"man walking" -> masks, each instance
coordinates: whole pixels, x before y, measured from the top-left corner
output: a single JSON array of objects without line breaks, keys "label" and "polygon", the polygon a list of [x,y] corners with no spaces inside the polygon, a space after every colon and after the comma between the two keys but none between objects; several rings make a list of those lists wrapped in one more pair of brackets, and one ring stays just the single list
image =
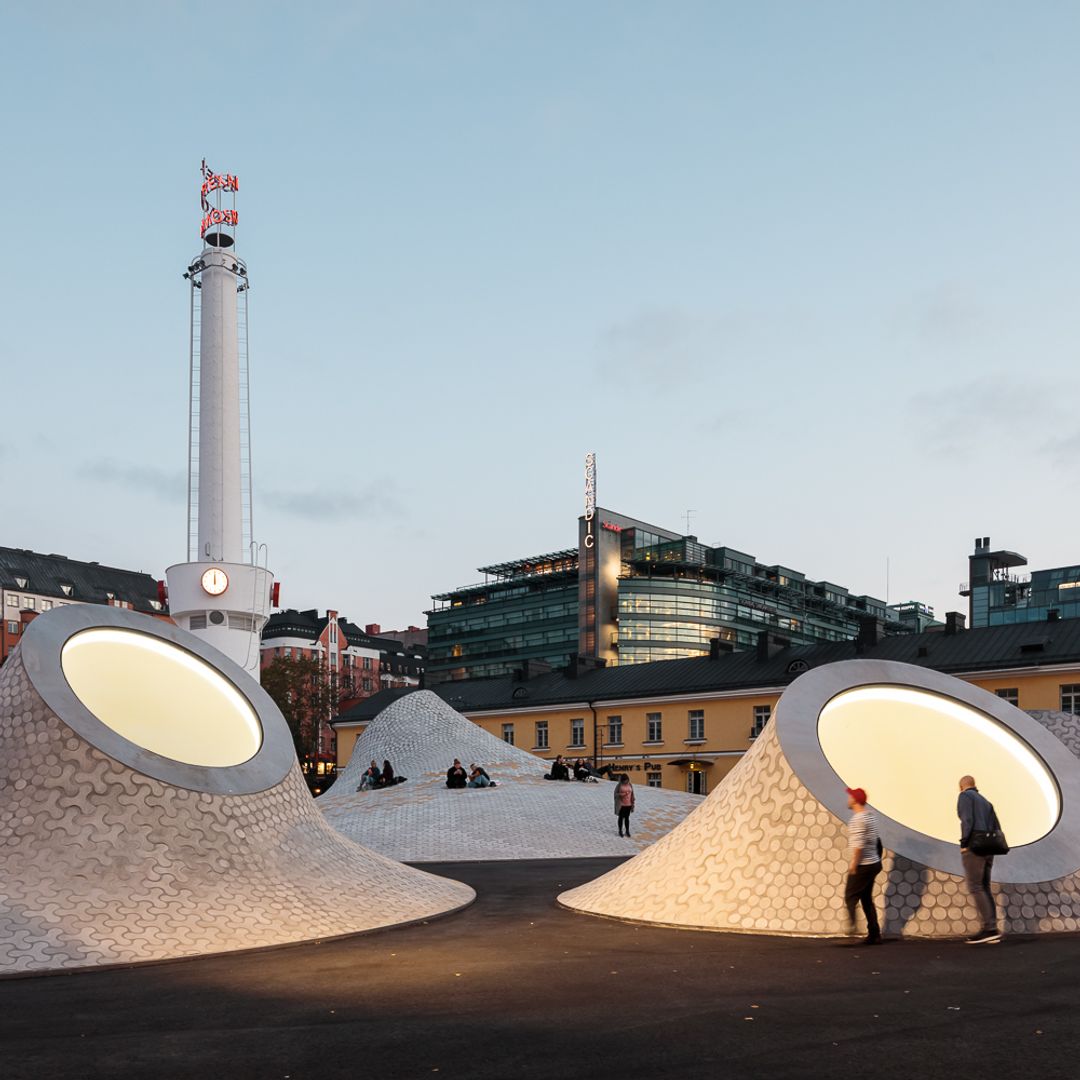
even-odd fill
[{"label": "man walking", "polygon": [[876,817],[866,806],[867,796],[862,788],[847,788],[848,806],[852,813],[848,827],[848,872],[844,896],[850,933],[855,933],[855,912],[857,904],[861,904],[867,926],[867,936],[864,940],[864,945],[879,945],[882,939],[877,915],[873,900],[874,881],[882,868]]},{"label": "man walking", "polygon": [[1002,936],[997,925],[996,908],[990,885],[993,862],[993,855],[980,855],[969,849],[974,832],[991,832],[999,827],[997,816],[991,803],[978,792],[974,777],[967,775],[960,779],[957,811],[961,824],[960,848],[967,888],[976,906],[981,923],[980,930],[966,940],[970,944],[1001,942]]}]

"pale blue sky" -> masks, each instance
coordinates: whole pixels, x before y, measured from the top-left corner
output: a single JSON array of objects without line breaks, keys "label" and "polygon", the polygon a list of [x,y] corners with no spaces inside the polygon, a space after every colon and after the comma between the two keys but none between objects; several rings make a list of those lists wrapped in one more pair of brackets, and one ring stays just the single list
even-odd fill
[{"label": "pale blue sky", "polygon": [[476,580],[477,565],[574,545],[585,451],[597,450],[599,504],[676,529],[690,507],[696,534],[882,598],[912,598],[951,610],[976,534],[1027,554],[1035,567],[1080,562],[1077,385],[1080,7],[1074,3],[616,3],[88,4],[0,2],[4,233],[0,461],[6,510],[0,542],[162,573],[184,557],[188,289],[180,274],[199,249],[199,159],[241,177],[239,250],[250,268],[257,526],[289,606],[337,608],[358,622],[421,623],[431,593]]}]

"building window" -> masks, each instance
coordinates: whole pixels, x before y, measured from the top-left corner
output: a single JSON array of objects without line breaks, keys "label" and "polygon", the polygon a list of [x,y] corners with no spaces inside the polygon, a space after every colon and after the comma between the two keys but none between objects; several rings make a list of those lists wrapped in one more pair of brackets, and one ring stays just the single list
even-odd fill
[{"label": "building window", "polygon": [[570,721],[571,734],[570,747],[585,747],[585,727],[583,718],[575,718]]},{"label": "building window", "polygon": [[372,690],[372,680],[369,678],[362,678],[362,687],[365,692],[368,692]]},{"label": "building window", "polygon": [[371,657],[366,655],[363,659],[363,667],[366,671],[371,669]]},{"label": "building window", "polygon": [[514,723],[502,723],[502,738],[504,742],[512,746],[515,745]]},{"label": "building window", "polygon": [[23,605],[24,609],[31,610],[35,610],[35,599],[32,597],[24,597]]},{"label": "building window", "polygon": [[6,605],[10,607],[18,608],[19,604],[19,600],[18,595],[8,594],[6,598]]},{"label": "building window", "polygon": [[623,740],[623,726],[621,716],[609,716],[607,719],[608,733],[608,745],[621,745]]},{"label": "building window", "polygon": [[1000,688],[996,690],[996,696],[1006,701],[1013,706],[1018,706],[1018,688]]},{"label": "building window", "polygon": [[771,717],[771,705],[754,706],[753,715],[753,727],[751,731],[751,738],[757,738],[762,732],[765,726]]},{"label": "building window", "polygon": [[285,647],[284,652],[284,657],[289,660],[292,656],[292,651],[291,647]]},{"label": "building window", "polygon": [[42,599],[41,604],[41,610],[44,611],[51,610],[53,605],[51,601]]},{"label": "building window", "polygon": [[337,623],[331,623],[330,630],[330,641],[332,644],[336,644],[338,640],[337,629]]},{"label": "building window", "polygon": [[662,742],[662,713],[646,713],[646,741],[651,742]]},{"label": "building window", "polygon": [[1064,684],[1060,686],[1061,702],[1061,711],[1076,715],[1080,714],[1080,684]]},{"label": "building window", "polygon": [[647,786],[654,788],[658,788],[662,787],[662,773],[658,771],[650,771],[646,773]]},{"label": "building window", "polygon": [[705,725],[704,710],[690,710],[688,713],[688,741],[697,741],[705,739]]},{"label": "building window", "polygon": [[73,591],[73,586],[68,584],[62,584],[61,589],[65,596],[71,596]]},{"label": "building window", "polygon": [[7,621],[7,629],[9,634],[16,635],[19,633],[19,628],[20,624],[15,621]]},{"label": "building window", "polygon": [[537,721],[535,724],[535,738],[534,749],[547,749],[549,745],[548,721]]}]

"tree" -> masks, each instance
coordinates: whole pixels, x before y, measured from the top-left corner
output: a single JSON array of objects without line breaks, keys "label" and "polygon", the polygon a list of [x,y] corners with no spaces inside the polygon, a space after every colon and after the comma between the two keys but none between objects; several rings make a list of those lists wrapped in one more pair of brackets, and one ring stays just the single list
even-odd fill
[{"label": "tree", "polygon": [[322,729],[324,723],[328,723],[339,704],[335,673],[329,671],[322,657],[276,657],[261,673],[261,684],[280,709],[292,734],[298,758],[301,762],[315,760],[322,749]]}]

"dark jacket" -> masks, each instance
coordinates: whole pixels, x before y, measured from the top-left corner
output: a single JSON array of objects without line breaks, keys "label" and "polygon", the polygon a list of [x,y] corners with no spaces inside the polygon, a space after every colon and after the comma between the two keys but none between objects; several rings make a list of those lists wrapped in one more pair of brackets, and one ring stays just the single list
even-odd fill
[{"label": "dark jacket", "polygon": [[969,848],[972,833],[976,831],[988,832],[998,827],[998,820],[992,804],[974,788],[968,788],[961,792],[958,798],[957,811],[961,824],[960,847]]}]

